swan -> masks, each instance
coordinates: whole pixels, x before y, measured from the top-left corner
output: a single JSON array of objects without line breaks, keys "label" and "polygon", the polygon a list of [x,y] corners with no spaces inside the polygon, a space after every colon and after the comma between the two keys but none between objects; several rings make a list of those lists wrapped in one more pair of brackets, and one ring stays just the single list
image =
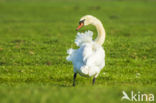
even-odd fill
[{"label": "swan", "polygon": [[105,30],[103,26],[103,25],[100,20],[95,17],[90,15],[86,15],[81,18],[79,22],[79,25],[76,30],[78,30],[77,31],[84,26],[90,25],[90,24],[96,27],[97,31],[98,34],[96,39],[94,40],[92,40],[93,32],[91,31],[87,31],[84,33],[80,33],[78,32],[75,41],[76,45],[80,48],[76,49],[72,49],[67,50],[68,56],[66,57],[67,61],[71,61],[73,65],[74,74],[73,77],[73,86],[75,86],[75,82],[77,74],[78,73],[82,76],[89,77],[93,77],[92,85],[93,84],[94,86],[95,80],[98,76],[100,72],[105,65],[105,52],[102,46],[104,42],[105,38]]}]

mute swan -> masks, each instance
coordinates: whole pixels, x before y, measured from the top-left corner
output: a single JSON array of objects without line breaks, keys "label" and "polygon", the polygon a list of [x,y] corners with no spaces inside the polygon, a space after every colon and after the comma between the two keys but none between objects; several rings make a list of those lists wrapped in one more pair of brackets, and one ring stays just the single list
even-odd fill
[{"label": "mute swan", "polygon": [[73,65],[74,69],[73,86],[75,86],[75,81],[77,73],[78,73],[82,76],[86,76],[90,77],[93,76],[93,82],[92,80],[93,85],[94,85],[96,77],[98,76],[101,70],[105,65],[105,52],[102,46],[103,42],[104,44],[105,36],[105,31],[103,26],[100,20],[99,20],[95,17],[90,15],[86,15],[81,18],[79,24],[80,24],[76,30],[79,30],[81,27],[86,26],[90,24],[95,26],[97,30],[98,34],[97,38],[94,40],[92,40],[93,32],[89,31],[87,31],[84,33],[79,33],[78,31],[75,41],[76,45],[80,48],[76,49],[72,49],[72,48],[67,51],[68,55],[69,54],[66,59],[68,60],[66,61],[71,61]]}]

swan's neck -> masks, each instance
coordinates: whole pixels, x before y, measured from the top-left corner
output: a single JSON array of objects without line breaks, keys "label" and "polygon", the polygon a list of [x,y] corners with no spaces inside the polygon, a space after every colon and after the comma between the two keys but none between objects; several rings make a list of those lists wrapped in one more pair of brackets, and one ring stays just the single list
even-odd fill
[{"label": "swan's neck", "polygon": [[98,33],[97,38],[95,40],[96,43],[100,45],[102,45],[104,43],[105,37],[105,31],[103,26],[101,22],[98,20],[97,22],[93,24],[96,28]]}]

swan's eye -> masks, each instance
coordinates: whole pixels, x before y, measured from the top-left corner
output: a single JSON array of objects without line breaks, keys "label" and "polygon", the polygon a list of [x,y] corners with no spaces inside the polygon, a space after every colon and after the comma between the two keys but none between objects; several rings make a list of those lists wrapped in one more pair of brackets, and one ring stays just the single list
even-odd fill
[{"label": "swan's eye", "polygon": [[83,21],[82,19],[79,23],[79,24],[83,23],[84,25],[85,18]]},{"label": "swan's eye", "polygon": [[78,30],[84,26],[84,21],[86,20],[80,20],[79,25],[76,29],[77,30]]}]

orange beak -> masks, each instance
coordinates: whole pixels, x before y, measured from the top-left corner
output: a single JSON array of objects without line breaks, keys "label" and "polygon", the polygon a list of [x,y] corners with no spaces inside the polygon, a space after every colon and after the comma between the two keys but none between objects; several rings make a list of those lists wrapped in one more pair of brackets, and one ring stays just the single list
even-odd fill
[{"label": "orange beak", "polygon": [[84,26],[84,23],[80,23],[80,25],[76,28],[76,32],[77,31]]}]

